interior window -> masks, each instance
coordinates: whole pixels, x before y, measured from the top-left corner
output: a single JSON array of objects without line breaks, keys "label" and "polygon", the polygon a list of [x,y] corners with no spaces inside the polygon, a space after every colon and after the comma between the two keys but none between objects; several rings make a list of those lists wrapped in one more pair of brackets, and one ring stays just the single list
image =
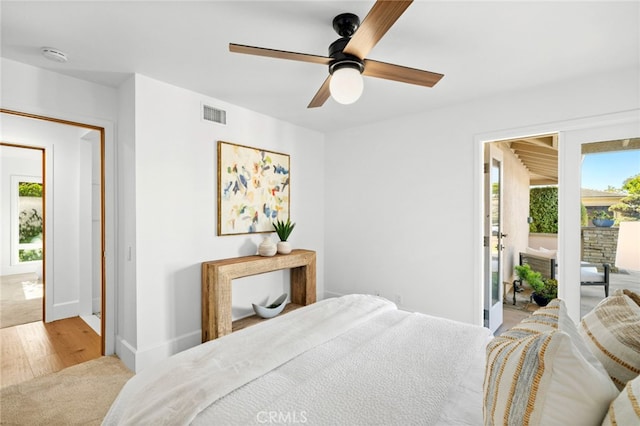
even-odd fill
[{"label": "interior window", "polygon": [[17,259],[19,263],[38,261],[42,260],[43,220],[42,185],[40,178],[22,178],[17,181],[17,199],[15,200],[17,207],[16,225],[18,229]]}]

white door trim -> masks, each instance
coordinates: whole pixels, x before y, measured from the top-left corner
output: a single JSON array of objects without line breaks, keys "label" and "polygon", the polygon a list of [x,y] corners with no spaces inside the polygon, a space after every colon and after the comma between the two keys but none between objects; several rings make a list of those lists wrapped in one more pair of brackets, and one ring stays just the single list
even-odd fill
[{"label": "white door trim", "polygon": [[579,207],[581,178],[581,145],[587,143],[636,137],[640,137],[640,108],[614,113],[535,125],[518,128],[490,131],[474,135],[474,196],[473,201],[474,215],[473,223],[474,241],[478,241],[473,260],[474,275],[476,282],[473,293],[475,310],[474,315],[478,324],[483,324],[483,310],[484,306],[483,279],[484,273],[482,240],[484,233],[483,209],[484,179],[483,167],[484,159],[484,144],[496,140],[512,139],[541,134],[558,133],[559,156],[558,161],[559,184],[558,205],[559,212],[558,253],[558,280],[562,283],[559,289],[559,297],[565,300],[570,317],[577,322],[580,316],[580,211]]}]

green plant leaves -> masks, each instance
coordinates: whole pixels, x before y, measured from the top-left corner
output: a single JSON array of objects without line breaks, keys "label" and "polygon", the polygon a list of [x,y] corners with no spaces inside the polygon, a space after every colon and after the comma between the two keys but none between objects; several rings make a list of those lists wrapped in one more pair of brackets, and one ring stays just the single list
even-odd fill
[{"label": "green plant leaves", "polygon": [[530,216],[534,219],[530,226],[530,232],[535,233],[552,233],[557,234],[558,230],[558,187],[541,187],[530,189]]},{"label": "green plant leaves", "polygon": [[286,241],[295,227],[295,223],[292,223],[288,217],[286,222],[279,220],[273,222],[273,227],[281,241]]}]

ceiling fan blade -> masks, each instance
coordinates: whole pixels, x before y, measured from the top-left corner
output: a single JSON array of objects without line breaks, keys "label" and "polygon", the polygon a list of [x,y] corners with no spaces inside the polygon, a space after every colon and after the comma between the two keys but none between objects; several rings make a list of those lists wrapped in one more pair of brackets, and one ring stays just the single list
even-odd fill
[{"label": "ceiling fan blade", "polygon": [[406,83],[430,87],[432,87],[445,75],[437,73],[381,62],[368,59],[364,61],[364,68],[363,75]]},{"label": "ceiling fan blade", "polygon": [[364,59],[373,48],[414,0],[396,0],[390,1],[382,0],[378,0],[369,12],[342,52]]},{"label": "ceiling fan blade", "polygon": [[329,98],[330,94],[329,86],[331,78],[331,75],[329,75],[324,82],[311,101],[307,108],[312,108],[321,107],[326,101]]},{"label": "ceiling fan blade", "polygon": [[331,58],[322,56],[300,53],[284,51],[272,49],[229,43],[229,49],[231,52],[255,55],[282,59],[286,59],[327,65],[331,62]]}]

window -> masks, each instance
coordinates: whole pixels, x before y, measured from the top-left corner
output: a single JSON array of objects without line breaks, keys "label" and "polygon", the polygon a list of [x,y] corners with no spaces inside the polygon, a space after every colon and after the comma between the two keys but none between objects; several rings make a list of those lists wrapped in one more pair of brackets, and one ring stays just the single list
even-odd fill
[{"label": "window", "polygon": [[13,181],[16,195],[14,199],[16,210],[14,225],[17,230],[17,258],[17,263],[31,262],[42,260],[43,254],[43,204],[42,200],[43,190],[43,186],[39,177],[14,177]]}]

